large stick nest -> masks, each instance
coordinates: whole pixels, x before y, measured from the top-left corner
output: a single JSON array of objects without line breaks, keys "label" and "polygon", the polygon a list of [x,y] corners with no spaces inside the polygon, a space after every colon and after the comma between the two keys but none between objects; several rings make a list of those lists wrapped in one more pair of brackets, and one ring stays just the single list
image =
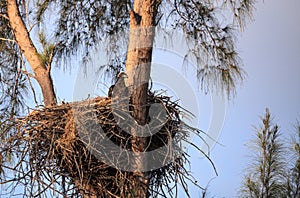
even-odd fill
[{"label": "large stick nest", "polygon": [[[134,187],[133,172],[120,169],[104,160],[118,153],[108,147],[104,140],[110,140],[113,144],[129,153],[132,149],[131,141],[134,137],[119,126],[112,111],[112,103],[111,98],[102,98],[98,97],[80,102],[68,103],[34,110],[30,115],[17,121],[18,131],[7,140],[7,145],[1,152],[3,157],[9,151],[16,150],[19,155],[15,157],[16,165],[12,167],[4,164],[2,166],[12,171],[14,175],[11,180],[6,179],[7,183],[13,181],[24,186],[24,197],[49,196],[56,196],[60,194],[65,197],[82,197],[86,196],[103,197],[131,197]],[[162,104],[166,113],[164,124],[159,127],[159,131],[145,138],[147,145],[146,152],[154,151],[163,147],[167,147],[166,152],[159,153],[159,156],[153,155],[153,159],[147,159],[148,162],[157,161],[157,157],[164,161],[164,165],[148,171],[149,179],[148,195],[153,197],[160,196],[171,197],[178,184],[182,185],[187,192],[185,180],[191,178],[184,166],[187,160],[186,155],[180,148],[182,140],[187,140],[189,132],[193,129],[184,124],[180,118],[182,110],[178,104],[171,101],[169,97],[149,93],[147,108],[152,104]],[[122,157],[112,160],[116,163],[132,165],[130,157]],[[108,150],[110,154],[105,159]]]}]

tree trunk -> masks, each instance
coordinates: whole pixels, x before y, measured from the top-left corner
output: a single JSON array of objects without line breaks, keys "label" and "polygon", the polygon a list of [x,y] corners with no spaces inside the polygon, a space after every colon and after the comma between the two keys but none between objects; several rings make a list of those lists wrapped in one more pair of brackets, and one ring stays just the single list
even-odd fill
[{"label": "tree trunk", "polygon": [[56,104],[56,98],[55,94],[52,80],[50,74],[50,66],[49,64],[48,69],[41,59],[31,39],[30,38],[28,30],[26,28],[25,24],[20,15],[17,4],[16,0],[7,0],[7,11],[9,19],[10,24],[14,34],[16,40],[20,48],[21,49],[34,72],[35,78],[38,82],[40,86],[43,95],[44,101],[45,106]]},{"label": "tree trunk", "polygon": [[[154,35],[155,18],[157,13],[158,2],[155,0],[134,0],[134,10],[131,10],[130,15],[130,33],[128,50],[126,66],[126,70],[128,75],[128,79],[127,83],[131,90],[132,104],[133,109],[132,111],[132,115],[139,125],[146,125],[147,115],[146,105],[147,101],[148,84],[150,76],[151,63],[152,59],[152,51]],[[147,170],[147,160],[139,154],[145,152],[147,145],[147,139],[144,137],[139,137],[135,134],[138,133],[132,129],[131,133],[133,137],[131,143],[133,152],[136,154],[136,157],[131,163],[135,172],[133,172],[133,185],[131,191],[135,197],[147,197],[147,194],[149,182],[149,177],[147,172],[142,172],[142,170]]]},{"label": "tree trunk", "polygon": [[[21,17],[16,0],[7,0],[7,10],[9,21],[15,37],[17,43],[24,54],[33,71],[34,71],[34,76],[40,86],[43,95],[44,101],[45,106],[53,105],[57,103],[55,94],[54,89],[53,83],[50,72],[50,65],[46,66],[41,59],[30,37],[27,29],[24,22]],[[81,193],[84,198],[97,198],[97,192],[93,187],[89,185],[87,181],[83,181],[78,178],[74,178],[74,182],[76,186]]]}]

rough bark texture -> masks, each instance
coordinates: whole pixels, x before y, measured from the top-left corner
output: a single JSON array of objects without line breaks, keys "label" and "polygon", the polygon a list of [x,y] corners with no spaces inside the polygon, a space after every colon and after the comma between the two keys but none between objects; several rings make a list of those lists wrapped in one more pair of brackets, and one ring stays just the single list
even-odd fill
[{"label": "rough bark texture", "polygon": [[29,36],[29,32],[27,30],[23,20],[22,19],[19,12],[16,0],[7,0],[7,11],[11,27],[14,33],[17,42],[19,46],[33,70],[34,72],[35,78],[38,82],[41,88],[44,100],[44,104],[47,106],[52,105],[56,103],[56,98],[53,86],[53,83],[50,74],[50,68],[47,68],[41,59],[32,41]]},{"label": "rough bark texture", "polygon": [[[157,11],[157,0],[134,0],[134,9],[130,13],[130,34],[128,52],[126,65],[126,69],[128,76],[128,84],[132,89],[132,102],[133,110],[132,115],[139,125],[145,125],[147,117],[146,103],[148,87],[148,81],[149,83],[152,56],[152,52],[154,33],[155,19]],[[147,173],[140,170],[147,170],[147,159],[144,159],[140,154],[144,152],[147,146],[147,141],[145,137],[138,137],[133,128],[131,132],[133,136],[131,143],[133,152],[136,152],[136,158],[131,163],[137,171],[133,173],[134,189],[131,189],[135,197],[147,197],[147,194],[149,182],[149,178]]]}]

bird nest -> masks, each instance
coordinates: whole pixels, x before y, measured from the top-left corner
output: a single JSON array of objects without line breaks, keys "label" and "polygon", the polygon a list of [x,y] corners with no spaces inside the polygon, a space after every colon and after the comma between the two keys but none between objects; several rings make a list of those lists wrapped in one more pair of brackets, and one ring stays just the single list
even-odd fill
[{"label": "bird nest", "polygon": [[[14,157],[17,162],[15,166],[8,169],[14,172],[13,179],[7,181],[17,181],[18,184],[23,183],[25,197],[48,196],[56,196],[60,194],[64,197],[107,197],[132,197],[131,192],[135,185],[132,179],[133,173],[130,169],[132,158],[132,143],[133,135],[127,132],[120,124],[113,110],[113,104],[111,98],[98,98],[77,102],[67,103],[49,107],[45,107],[35,110],[29,115],[17,121],[19,131],[7,141],[7,146],[1,151],[3,156],[7,150],[18,150],[19,155]],[[145,152],[155,154],[147,156],[146,163],[156,162],[162,166],[154,166],[145,171],[149,178],[148,195],[154,197],[161,196],[165,197],[170,196],[179,183],[185,188],[187,179],[192,179],[185,167],[187,160],[186,155],[181,149],[181,140],[187,140],[189,133],[194,130],[183,123],[180,117],[183,110],[176,102],[172,102],[170,97],[149,93],[147,107],[150,112],[150,105],[157,104],[162,105],[166,113],[162,116],[164,121],[155,133],[145,136],[144,139],[147,144]],[[157,113],[148,122],[161,119],[161,114]],[[4,164],[2,168],[9,168]]]}]

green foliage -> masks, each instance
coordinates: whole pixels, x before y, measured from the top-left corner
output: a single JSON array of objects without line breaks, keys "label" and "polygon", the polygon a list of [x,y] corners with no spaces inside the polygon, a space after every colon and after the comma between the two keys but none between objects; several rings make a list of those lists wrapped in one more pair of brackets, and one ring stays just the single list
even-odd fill
[{"label": "green foliage", "polygon": [[[267,108],[266,115],[262,119],[263,125],[257,131],[255,140],[252,144],[252,159],[251,164],[247,169],[247,173],[245,176],[243,184],[240,192],[243,197],[263,198],[276,197],[290,197],[292,198],[300,196],[300,125],[298,124],[296,131],[296,136],[292,142],[293,147],[292,150],[288,150],[284,145],[277,125],[272,124],[270,114]],[[292,159],[287,158],[291,153]]]},{"label": "green foliage", "polygon": [[45,31],[40,31],[38,35],[40,44],[41,44],[43,49],[42,53],[39,54],[42,61],[43,61],[44,65],[48,67],[52,65],[51,64],[53,59],[56,46],[55,44],[51,44],[47,41],[46,36],[44,32]]},{"label": "green foliage", "polygon": [[[168,22],[171,21],[168,25],[174,28],[182,31],[195,41],[196,45],[190,47],[190,49],[187,53],[187,56],[191,55],[195,57],[197,61],[197,75],[201,88],[207,91],[213,91],[220,90],[225,93],[229,97],[233,94],[234,96],[237,84],[241,83],[246,73],[241,68],[241,61],[235,49],[235,36],[234,31],[238,26],[241,30],[245,26],[246,20],[251,17],[255,1],[254,0],[214,1],[207,0],[205,1],[194,1],[188,0],[178,1],[174,1],[166,1],[170,4],[164,8],[167,9],[171,9],[170,13],[167,17]],[[232,22],[228,21],[228,18],[235,20]],[[223,13],[226,18],[222,17]]]},{"label": "green foliage", "polygon": [[292,143],[293,146],[292,151],[292,158],[289,172],[287,185],[288,189],[288,197],[300,197],[300,123],[298,123],[298,125],[296,127],[296,133],[295,138]]},{"label": "green foliage", "polygon": [[274,197],[286,197],[286,191],[285,168],[284,148],[281,140],[279,139],[280,135],[279,129],[277,125],[272,124],[271,120],[271,116],[267,108],[265,116],[261,119],[263,124],[257,131],[256,134],[256,138],[252,145],[254,153],[253,154],[253,160],[252,165],[247,171],[248,173],[245,178],[244,185],[242,191],[242,195],[246,197],[269,198]]},{"label": "green foliage", "polygon": [[[251,17],[254,6],[254,0],[214,1],[207,0],[201,1],[187,0],[177,1],[166,0],[158,3],[158,12],[156,20],[156,24],[167,29],[173,28],[184,32],[187,36],[196,41],[196,45],[191,47],[185,56],[194,56],[197,61],[198,70],[196,75],[199,80],[201,88],[208,91],[220,90],[228,95],[235,94],[236,86],[244,79],[245,73],[241,68],[241,62],[235,48],[235,37],[234,30],[238,28],[242,29],[245,25],[246,21]],[[132,7],[133,1],[126,0],[116,1],[95,1],[91,0],[77,1],[66,1],[42,0],[37,3],[36,19],[42,23],[47,16],[47,10],[54,10],[57,14],[58,21],[55,30],[55,36],[57,49],[56,53],[58,59],[64,59],[80,51],[83,52],[84,59],[88,58],[90,49],[101,40],[105,39],[106,37],[123,31],[127,31],[129,27],[129,11]],[[112,59],[120,58],[124,51],[121,52],[115,49],[127,42],[124,38],[120,38],[111,41],[107,47],[112,55]],[[226,18],[232,18],[233,22],[227,20],[227,24],[222,24],[223,18],[221,17],[222,13],[226,14]],[[114,70],[109,67],[109,72]]]},{"label": "green foliage", "polygon": [[[244,73],[241,67],[241,62],[235,48],[235,29],[243,29],[247,19],[251,18],[254,0],[204,0],[200,1],[190,0],[165,0],[158,3],[158,12],[156,20],[156,24],[167,29],[173,29],[181,31],[187,35],[187,44],[191,38],[196,44],[188,50],[186,56],[194,56],[197,61],[197,76],[201,88],[207,91],[221,90],[229,96],[235,93],[236,86],[244,79]],[[82,55],[83,61],[88,59],[90,50],[101,41],[116,33],[129,30],[129,12],[133,6],[133,0],[42,0],[32,1],[18,0],[17,2],[23,19],[34,43],[38,42],[42,48],[39,54],[46,67],[50,67],[53,60],[67,60],[75,54]],[[9,141],[9,137],[18,134],[18,129],[14,127],[14,121],[19,115],[24,114],[25,99],[30,81],[25,66],[29,64],[23,59],[23,55],[16,42],[7,17],[6,0],[0,0],[0,106],[0,140]],[[128,43],[126,36],[122,38],[114,38],[106,48],[110,57],[109,65],[102,67],[110,74],[119,72],[124,66],[126,59],[126,51],[118,48]],[[5,150],[1,143],[0,167],[3,161],[9,161],[12,157],[13,150]],[[233,21],[222,23],[221,13],[226,13]],[[55,12],[55,21],[48,22],[48,12]],[[277,135],[273,136],[265,134],[265,138],[276,141]],[[52,26],[53,32],[43,31],[43,27]],[[270,155],[273,148],[265,149]],[[266,173],[267,166],[262,169]],[[59,64],[66,68],[66,64]],[[273,164],[268,167],[277,167]],[[277,158],[271,157],[269,161]],[[273,178],[277,176],[268,175]]]},{"label": "green foliage", "polygon": [[58,58],[62,58],[69,57],[79,50],[84,51],[84,55],[88,55],[89,49],[107,36],[128,28],[129,20],[129,9],[132,5],[131,1],[127,0],[123,0],[119,1],[115,0],[109,1],[79,0],[73,1],[69,0],[65,1],[47,0],[42,0],[37,3],[36,19],[43,24],[45,18],[47,17],[47,10],[50,9],[57,13],[58,22],[54,33],[56,41]]},{"label": "green foliage", "polygon": [[[251,18],[255,0],[205,0],[201,1],[187,0],[178,1],[176,0],[166,0],[158,2],[158,12],[156,20],[156,24],[167,29],[172,28],[183,32],[196,42],[187,52],[186,56],[194,56],[197,61],[197,71],[196,75],[199,81],[199,85],[205,92],[217,90],[221,90],[229,97],[235,93],[236,87],[244,79],[245,73],[241,68],[241,62],[235,48],[235,35],[234,30],[238,28],[242,29],[245,25],[247,19]],[[38,24],[38,37],[43,49],[40,53],[42,59],[46,66],[50,66],[53,59],[56,60],[68,60],[72,55],[80,53],[83,57],[83,61],[88,60],[90,50],[100,41],[116,33],[129,30],[129,11],[133,6],[133,1],[127,0],[106,0],[102,1],[86,0],[67,1],[49,0],[39,0],[34,2],[18,1],[20,11],[29,31],[37,27],[33,24]],[[110,58],[110,65],[103,67],[108,73],[114,73],[124,68],[124,63],[126,58],[126,54],[123,49],[116,49],[127,43],[126,38],[117,38],[111,41],[107,47]],[[21,62],[22,56],[15,42],[14,44],[7,41],[1,41],[1,51],[10,51],[9,55],[2,54],[1,56],[13,61]],[[6,1],[1,0],[1,24],[1,29],[4,34],[0,38],[15,40],[14,39],[8,23],[6,12]],[[44,32],[40,30],[49,25],[48,16],[49,12],[55,13],[55,21],[51,21],[54,32]],[[49,43],[46,39],[51,35],[55,37]],[[223,20],[222,14],[226,15],[226,17],[233,21]],[[29,34],[33,37],[36,37],[35,30]],[[56,64],[66,68],[69,64]],[[12,50],[10,45],[14,45]],[[12,60],[11,55],[15,55]]]}]

